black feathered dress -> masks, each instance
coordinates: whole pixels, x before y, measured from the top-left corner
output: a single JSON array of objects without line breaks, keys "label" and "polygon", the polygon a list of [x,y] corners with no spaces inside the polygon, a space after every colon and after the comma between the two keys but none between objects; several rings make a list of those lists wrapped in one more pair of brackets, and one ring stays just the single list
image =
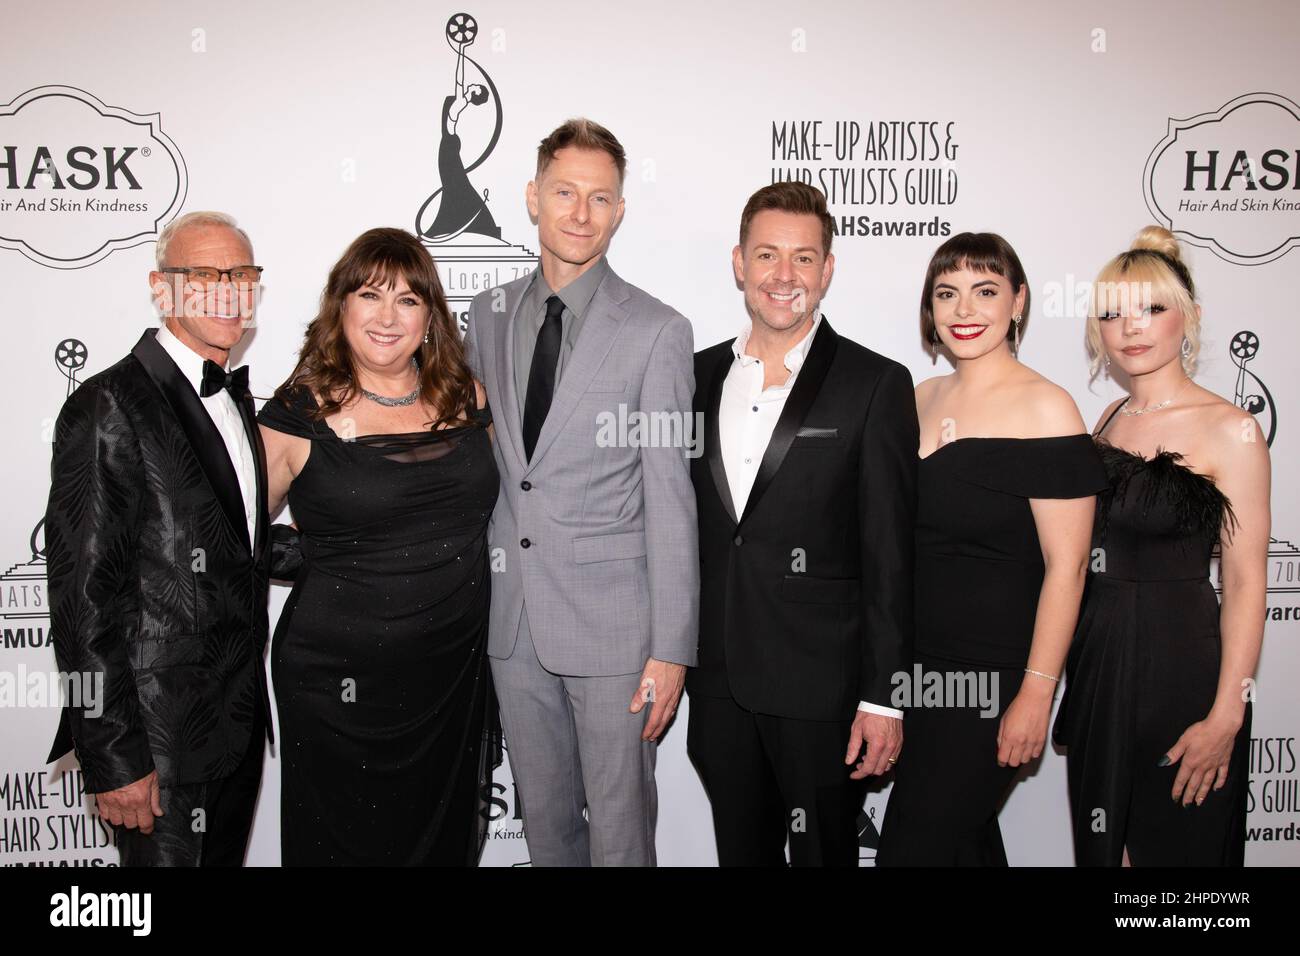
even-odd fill
[{"label": "black feathered dress", "polygon": [[1209,576],[1210,559],[1224,526],[1236,523],[1228,500],[1210,477],[1192,471],[1175,452],[1161,451],[1149,459],[1097,440],[1111,488],[1099,497],[1094,533],[1094,560],[1067,666],[1067,684],[1054,728],[1054,741],[1066,747],[1076,860],[1081,866],[1120,866],[1126,845],[1134,866],[1242,866],[1244,861],[1251,709],[1249,703],[1232,752],[1224,789],[1210,791],[1202,806],[1171,799],[1179,764],[1161,766],[1161,760],[1188,727],[1208,716],[1216,697],[1221,662],[1220,607]]}]

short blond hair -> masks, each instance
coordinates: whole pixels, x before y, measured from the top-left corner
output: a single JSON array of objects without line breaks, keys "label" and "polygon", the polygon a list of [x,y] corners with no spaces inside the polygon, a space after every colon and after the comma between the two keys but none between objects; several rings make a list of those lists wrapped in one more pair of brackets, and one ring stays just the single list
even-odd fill
[{"label": "short blond hair", "polygon": [[1182,313],[1184,320],[1184,335],[1190,344],[1189,353],[1181,359],[1184,370],[1189,377],[1195,374],[1200,347],[1200,321],[1195,299],[1195,287],[1189,270],[1182,257],[1180,244],[1171,231],[1152,224],[1140,230],[1129,249],[1110,260],[1101,270],[1093,287],[1092,301],[1086,323],[1085,339],[1090,360],[1090,372],[1094,379],[1100,372],[1106,355],[1101,335],[1099,317],[1099,291],[1150,284],[1153,297],[1164,298]]},{"label": "short blond hair", "polygon": [[239,227],[234,217],[220,211],[194,211],[178,217],[166,226],[160,234],[156,244],[156,264],[160,270],[167,265],[166,257],[169,246],[177,234],[186,228],[201,226],[216,226],[228,228],[238,234],[252,252],[253,246],[251,240],[245,231]]},{"label": "short blond hair", "polygon": [[538,145],[536,177],[539,181],[559,150],[566,148],[601,151],[609,155],[618,170],[620,190],[624,182],[627,163],[625,150],[613,133],[601,124],[585,118],[572,118],[554,130]]}]

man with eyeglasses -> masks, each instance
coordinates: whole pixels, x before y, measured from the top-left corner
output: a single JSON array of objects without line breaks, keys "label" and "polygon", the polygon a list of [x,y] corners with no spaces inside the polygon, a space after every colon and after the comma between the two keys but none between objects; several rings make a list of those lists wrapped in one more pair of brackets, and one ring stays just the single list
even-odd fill
[{"label": "man with eyeglasses", "polygon": [[165,324],[145,332],[127,357],[85,381],[66,401],[56,424],[46,528],[52,640],[60,669],[99,691],[66,702],[50,761],[75,748],[89,793],[95,793],[100,815],[115,827],[122,865],[242,866],[261,778],[264,742],[272,736],[263,660],[267,638],[268,530],[264,458],[245,367],[228,371],[229,354],[252,323],[260,274],[248,237],[228,214],[196,211],[171,222],[159,236],[150,287]]}]

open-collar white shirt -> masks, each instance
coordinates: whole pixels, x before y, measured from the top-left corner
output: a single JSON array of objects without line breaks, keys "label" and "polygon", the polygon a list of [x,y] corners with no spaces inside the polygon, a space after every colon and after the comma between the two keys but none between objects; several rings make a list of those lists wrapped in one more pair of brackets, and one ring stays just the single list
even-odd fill
[{"label": "open-collar white shirt", "polygon": [[[764,388],[765,368],[761,360],[745,352],[752,332],[752,320],[747,321],[732,345],[734,359],[723,383],[719,413],[720,449],[736,516],[742,515],[771,437],[822,321],[819,310],[808,333],[784,354],[783,363],[789,374],[784,383]],[[902,711],[862,700],[858,710],[901,718]]]}]

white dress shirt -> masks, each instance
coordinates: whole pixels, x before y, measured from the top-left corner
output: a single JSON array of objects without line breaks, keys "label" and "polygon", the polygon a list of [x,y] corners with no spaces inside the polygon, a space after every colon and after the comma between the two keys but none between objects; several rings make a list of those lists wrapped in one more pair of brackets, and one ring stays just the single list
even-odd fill
[{"label": "white dress shirt", "polygon": [[256,525],[256,461],[250,440],[234,400],[229,391],[223,388],[214,395],[202,397],[200,391],[203,375],[204,359],[183,343],[164,325],[157,332],[156,341],[168,354],[195,391],[222,437],[229,457],[237,476],[247,524],[250,544],[255,541]]},{"label": "white dress shirt", "polygon": [[[790,374],[783,384],[764,388],[765,369],[761,360],[745,353],[752,330],[752,321],[747,322],[732,346],[734,360],[723,383],[719,413],[720,449],[736,516],[743,513],[768,444],[820,325],[821,313],[816,312],[811,330],[784,355],[784,365]],[[902,718],[901,710],[862,701],[858,710]]]}]

